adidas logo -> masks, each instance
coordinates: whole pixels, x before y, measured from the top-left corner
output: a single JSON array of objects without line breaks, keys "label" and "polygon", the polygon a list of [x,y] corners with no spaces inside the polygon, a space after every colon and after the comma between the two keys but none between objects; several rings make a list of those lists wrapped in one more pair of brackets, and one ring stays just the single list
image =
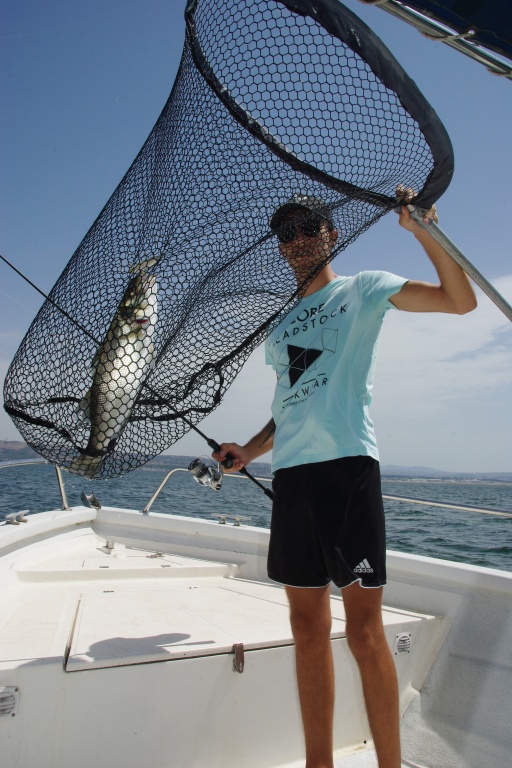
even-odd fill
[{"label": "adidas logo", "polygon": [[359,563],[354,569],[354,573],[373,573],[373,569],[370,565],[367,559],[365,559]]}]

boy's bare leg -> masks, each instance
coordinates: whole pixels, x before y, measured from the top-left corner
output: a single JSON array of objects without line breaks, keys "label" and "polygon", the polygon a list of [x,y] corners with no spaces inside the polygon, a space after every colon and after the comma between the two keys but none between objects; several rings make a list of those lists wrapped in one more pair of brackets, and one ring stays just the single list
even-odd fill
[{"label": "boy's bare leg", "polygon": [[[306,745],[306,768],[332,768],[334,689],[333,661],[330,639],[331,620],[329,588],[307,589],[287,587],[291,622],[296,648],[297,679]],[[386,640],[382,620],[382,588],[371,589],[363,588],[357,582],[342,590],[347,622],[347,640],[359,667],[369,722],[379,762],[379,768],[400,768],[398,688],[393,659]]]},{"label": "boy's bare leg", "polygon": [[306,748],[306,768],[333,768],[333,734],[334,678],[332,652],[330,639],[331,619],[329,587],[321,588],[304,588],[286,587],[290,608],[290,618],[296,649],[296,661],[297,677]]},{"label": "boy's bare leg", "polygon": [[401,768],[399,723],[399,699],[397,678],[393,659],[385,637],[382,619],[382,588],[364,588],[357,582],[342,590],[347,623],[346,630],[348,644],[358,664],[361,676],[368,718],[377,755],[379,768]]}]

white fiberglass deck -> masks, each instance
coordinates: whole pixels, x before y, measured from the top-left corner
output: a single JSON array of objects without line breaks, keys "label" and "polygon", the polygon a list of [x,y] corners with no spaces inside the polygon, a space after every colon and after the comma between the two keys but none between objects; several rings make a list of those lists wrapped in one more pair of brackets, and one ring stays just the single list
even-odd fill
[{"label": "white fiberglass deck", "polygon": [[[285,591],[265,578],[269,531],[170,515],[143,515],[131,510],[77,508],[31,516],[26,524],[0,526],[0,690],[17,691],[18,703],[14,716],[0,718],[3,768],[112,768],[112,744],[117,766],[155,768],[304,768],[303,743],[294,667],[294,656]],[[484,764],[507,768],[510,762],[510,648],[512,576],[505,573],[409,555],[388,552],[388,577],[383,615],[388,642],[394,654],[399,684],[405,766],[477,768]],[[333,618],[332,639],[336,679],[335,732],[335,768],[376,768],[357,668],[347,645],[342,598],[334,589],[331,600]],[[235,671],[233,646],[243,644],[244,671]]]},{"label": "white fiberglass deck", "polygon": [[[105,541],[91,531],[83,531],[80,536],[67,537],[33,549],[18,558],[11,571],[17,582],[10,600],[0,598],[0,656],[4,663],[50,658],[58,651],[65,659],[66,672],[229,653],[235,643],[243,643],[245,651],[292,644],[286,595],[279,586],[239,578],[237,565],[150,551],[115,543],[113,549],[108,548]],[[434,617],[387,607],[383,612],[386,626],[404,633],[409,625],[428,621]],[[342,638],[346,634],[342,599],[334,594],[331,600],[333,617],[332,638]]]}]

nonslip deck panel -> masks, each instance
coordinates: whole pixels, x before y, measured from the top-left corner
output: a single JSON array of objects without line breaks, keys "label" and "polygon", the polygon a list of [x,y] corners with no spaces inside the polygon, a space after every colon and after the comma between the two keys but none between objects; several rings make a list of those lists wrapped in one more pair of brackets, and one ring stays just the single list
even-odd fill
[{"label": "nonslip deck panel", "polygon": [[[220,579],[216,584],[195,585],[161,589],[90,592],[81,597],[66,667],[68,672],[230,653],[235,643],[243,643],[246,651],[293,644],[286,596],[282,589],[269,585]],[[331,601],[333,618],[332,637],[343,637],[345,633],[345,621],[342,601],[334,596]],[[385,623],[402,625],[428,618],[402,611],[386,610],[384,614]]]},{"label": "nonslip deck panel", "polygon": [[223,585],[195,585],[167,589],[89,593],[82,597],[67,666],[67,671],[73,671],[201,656],[231,652],[234,643],[243,642],[246,647],[265,647],[292,643],[286,599],[282,592],[271,587],[264,597],[245,593],[235,586]]}]

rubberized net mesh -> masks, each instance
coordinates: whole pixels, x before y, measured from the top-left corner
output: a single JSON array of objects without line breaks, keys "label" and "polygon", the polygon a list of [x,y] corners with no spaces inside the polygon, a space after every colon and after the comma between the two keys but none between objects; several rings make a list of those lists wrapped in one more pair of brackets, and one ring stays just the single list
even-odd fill
[{"label": "rubberized net mesh", "polygon": [[[253,349],[292,306],[319,269],[396,204],[395,189],[400,182],[418,191],[417,203],[427,208],[447,188],[453,168],[450,142],[438,118],[385,47],[362,22],[335,0],[196,0],[186,8],[187,34],[181,64],[168,102],[137,158],[74,254],[30,328],[11,365],[5,383],[5,407],[29,445],[49,460],[82,475],[105,478],[122,474],[141,465],[173,444],[216,407]],[[298,193],[323,199],[339,235],[334,251],[298,274],[283,256],[268,221],[277,208]]]}]

